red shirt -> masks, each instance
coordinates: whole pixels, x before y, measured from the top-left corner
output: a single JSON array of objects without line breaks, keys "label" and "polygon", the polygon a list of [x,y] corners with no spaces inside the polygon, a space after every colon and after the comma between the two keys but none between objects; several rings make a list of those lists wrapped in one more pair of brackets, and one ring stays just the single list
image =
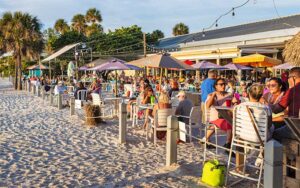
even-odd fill
[{"label": "red shirt", "polygon": [[283,107],[284,109],[288,107],[288,116],[298,117],[299,116],[300,100],[300,83],[298,83],[295,87],[288,89],[284,96],[282,98],[280,102],[279,101],[279,105]]}]

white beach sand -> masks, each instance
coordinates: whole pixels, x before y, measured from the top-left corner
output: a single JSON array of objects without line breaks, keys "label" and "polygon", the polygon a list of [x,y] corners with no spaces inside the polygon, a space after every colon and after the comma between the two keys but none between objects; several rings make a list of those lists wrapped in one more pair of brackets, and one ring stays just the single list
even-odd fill
[{"label": "white beach sand", "polygon": [[17,92],[11,89],[11,84],[0,78],[0,187],[20,186],[29,187],[49,187],[54,186],[65,187],[198,187],[197,182],[201,175],[202,151],[197,143],[178,144],[178,165],[165,169],[165,144],[155,148],[152,143],[146,141],[140,131],[136,131],[129,126],[127,145],[118,145],[118,120],[111,121],[94,128],[87,128],[77,116],[70,117],[68,108],[59,111],[56,107],[48,107],[48,102],[44,102],[41,98],[35,97],[25,92]]}]

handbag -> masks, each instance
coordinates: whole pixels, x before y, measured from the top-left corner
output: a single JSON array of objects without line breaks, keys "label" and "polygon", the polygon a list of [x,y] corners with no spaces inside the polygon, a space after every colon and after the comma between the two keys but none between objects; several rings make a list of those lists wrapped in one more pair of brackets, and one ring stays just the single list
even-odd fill
[{"label": "handbag", "polygon": [[202,182],[208,185],[215,187],[219,186],[223,186],[225,181],[226,166],[224,164],[220,164],[218,160],[209,160],[204,163],[204,165],[202,173]]}]

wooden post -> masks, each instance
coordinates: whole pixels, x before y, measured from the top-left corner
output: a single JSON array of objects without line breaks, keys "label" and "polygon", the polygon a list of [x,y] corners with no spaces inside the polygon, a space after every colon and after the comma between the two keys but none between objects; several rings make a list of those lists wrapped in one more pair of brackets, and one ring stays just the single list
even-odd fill
[{"label": "wooden post", "polygon": [[126,142],[126,137],[127,121],[126,119],[127,115],[126,104],[122,102],[122,103],[119,104],[119,143],[122,144]]},{"label": "wooden post", "polygon": [[71,117],[73,115],[75,115],[75,97],[71,97],[70,100],[70,113]]},{"label": "wooden post", "polygon": [[177,144],[179,124],[178,119],[176,116],[169,116],[167,119],[167,133],[166,152],[166,166],[170,166],[175,163],[177,163]]},{"label": "wooden post", "polygon": [[50,96],[50,106],[53,106],[53,94],[50,90],[49,98]]},{"label": "wooden post", "polygon": [[32,92],[35,97],[36,94],[36,86],[34,85],[32,85]]},{"label": "wooden post", "polygon": [[264,187],[267,188],[271,187],[274,188],[279,188],[283,187],[283,170],[282,166],[283,156],[283,146],[278,142],[274,140],[270,140],[272,141],[267,142],[264,149],[265,149],[264,154],[265,152],[264,161],[265,159],[264,170]]},{"label": "wooden post", "polygon": [[62,94],[58,94],[57,97],[57,101],[58,109],[61,110],[62,108]]}]

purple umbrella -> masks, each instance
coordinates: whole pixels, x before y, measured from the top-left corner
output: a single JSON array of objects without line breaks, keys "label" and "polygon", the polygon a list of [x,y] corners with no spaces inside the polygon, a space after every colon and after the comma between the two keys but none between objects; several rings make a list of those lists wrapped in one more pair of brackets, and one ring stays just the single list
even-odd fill
[{"label": "purple umbrella", "polygon": [[224,69],[233,70],[252,70],[253,68],[237,64],[231,63],[228,64],[222,67],[226,68]]},{"label": "purple umbrella", "polygon": [[78,70],[83,71],[85,71],[89,68],[85,66],[83,66],[78,69]]},{"label": "purple umbrella", "polygon": [[137,66],[125,64],[124,61],[120,61],[116,59],[114,59],[105,63],[89,69],[86,70],[104,71],[111,70],[112,70],[116,71],[116,88],[115,93],[116,91],[116,97],[117,95],[117,70],[141,70],[141,68],[137,67]]},{"label": "purple umbrella", "polygon": [[289,63],[283,63],[285,64],[281,64],[273,67],[275,69],[283,69],[288,70],[294,68],[292,67],[296,67],[294,66]]},{"label": "purple umbrella", "polygon": [[223,69],[225,68],[221,66],[207,61],[202,61],[199,63],[197,63],[191,66],[194,67],[196,69]]}]

